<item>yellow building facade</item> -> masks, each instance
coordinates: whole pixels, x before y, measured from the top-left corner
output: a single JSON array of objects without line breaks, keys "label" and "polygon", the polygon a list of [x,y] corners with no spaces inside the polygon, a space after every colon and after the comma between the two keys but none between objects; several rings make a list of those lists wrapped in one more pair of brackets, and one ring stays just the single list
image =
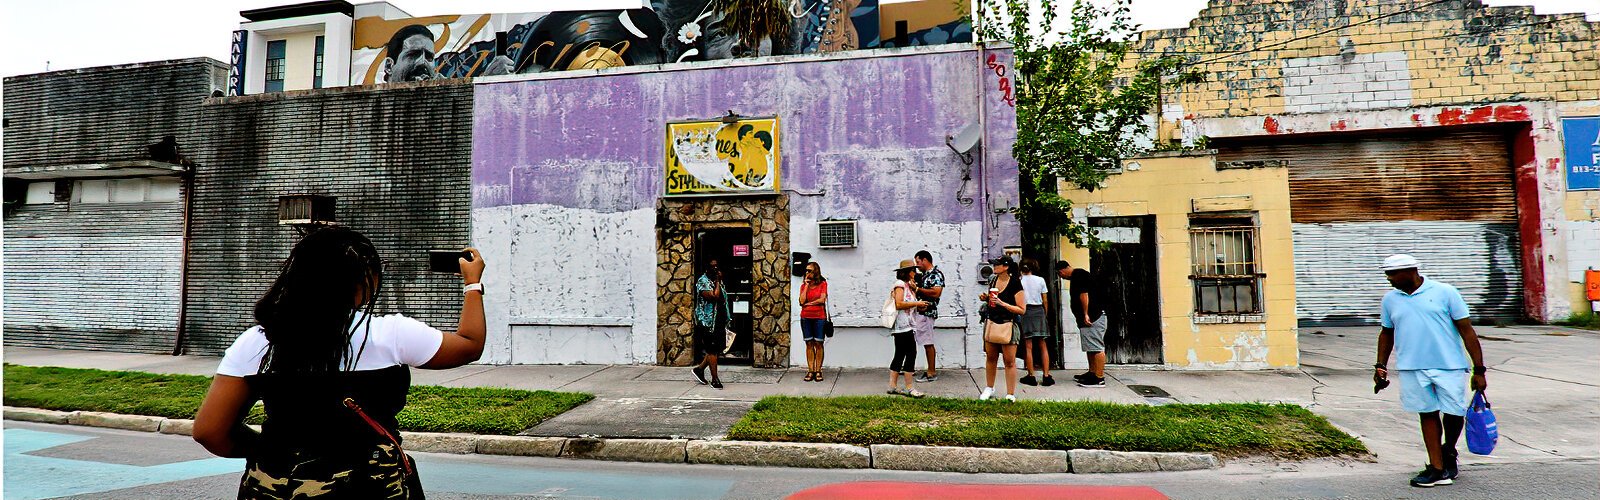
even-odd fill
[{"label": "yellow building facade", "polygon": [[[1288,173],[1282,162],[1218,162],[1210,152],[1165,154],[1123,161],[1123,169],[1091,192],[1062,184],[1060,193],[1074,202],[1074,217],[1091,226],[1107,218],[1154,217],[1157,303],[1146,306],[1158,312],[1162,366],[1183,369],[1268,369],[1298,367],[1298,353],[1293,242],[1290,236],[1290,206]],[[1079,267],[1087,267],[1108,282],[1119,281],[1115,271],[1094,268],[1105,259],[1090,255],[1096,251],[1063,240],[1061,258]],[[1216,289],[1205,284],[1210,274],[1227,275],[1229,289],[1239,292],[1234,298],[1251,297],[1220,308],[1207,297]],[[1107,349],[1113,360],[1120,343],[1113,323]],[[1113,230],[1100,229],[1101,238],[1117,240]],[[1153,332],[1128,331],[1128,336],[1148,335]],[[1213,221],[1229,221],[1220,227]]]}]

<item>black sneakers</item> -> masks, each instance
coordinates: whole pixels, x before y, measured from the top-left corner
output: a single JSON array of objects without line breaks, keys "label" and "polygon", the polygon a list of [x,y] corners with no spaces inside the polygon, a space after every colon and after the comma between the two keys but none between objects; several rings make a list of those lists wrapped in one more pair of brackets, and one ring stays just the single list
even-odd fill
[{"label": "black sneakers", "polygon": [[1073,379],[1080,382],[1086,379],[1094,378],[1093,372],[1085,372],[1085,373],[1074,375]]},{"label": "black sneakers", "polygon": [[1044,375],[1041,384],[1043,386],[1054,386],[1055,382],[1052,376],[1048,375]]},{"label": "black sneakers", "polygon": [[721,380],[713,380],[710,385],[714,388],[717,389],[723,389],[723,384],[719,381]]},{"label": "black sneakers", "polygon": [[1037,386],[1038,383],[1033,374],[1029,374],[1019,379],[1019,382],[1025,385],[1033,386]]},{"label": "black sneakers", "polygon": [[692,371],[697,380],[700,385],[707,385],[708,381],[704,374],[704,367],[694,367]]},{"label": "black sneakers", "polygon": [[1077,386],[1089,388],[1102,388],[1106,387],[1106,379],[1102,377],[1095,377],[1092,375],[1086,378],[1079,379]]},{"label": "black sneakers", "polygon": [[1445,449],[1443,452],[1445,464],[1444,472],[1446,478],[1452,480],[1458,477],[1459,473],[1458,450],[1454,449]]},{"label": "black sneakers", "polygon": [[1409,483],[1415,487],[1432,487],[1438,485],[1448,485],[1453,484],[1453,480],[1447,476],[1446,471],[1441,469],[1434,469],[1430,464],[1414,478]]}]

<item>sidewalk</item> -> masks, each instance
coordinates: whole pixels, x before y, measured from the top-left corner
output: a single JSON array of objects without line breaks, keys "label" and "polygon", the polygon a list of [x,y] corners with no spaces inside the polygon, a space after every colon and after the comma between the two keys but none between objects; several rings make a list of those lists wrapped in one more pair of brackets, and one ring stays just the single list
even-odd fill
[{"label": "sidewalk", "polygon": [[[803,382],[804,369],[775,370],[732,367],[723,368],[724,391],[696,384],[687,368],[632,366],[475,365],[448,370],[413,370],[413,384],[588,392],[597,399],[528,431],[527,435],[705,439],[721,436],[760,398],[771,395],[821,396],[882,395],[887,385],[886,369],[829,369],[824,383]],[[1421,455],[1416,418],[1400,409],[1396,386],[1373,396],[1370,369],[1377,328],[1306,328],[1301,331],[1301,369],[1274,371],[1176,371],[1109,369],[1106,389],[1079,388],[1072,382],[1073,371],[1057,373],[1055,387],[1018,386],[1019,400],[1092,400],[1134,404],[1238,402],[1284,402],[1303,405],[1362,438],[1381,464],[1414,465]],[[1600,457],[1600,387],[1593,378],[1580,375],[1594,369],[1594,353],[1600,352],[1600,333],[1556,327],[1481,328],[1489,371],[1490,395],[1500,423],[1502,440],[1493,458],[1462,453],[1464,463],[1540,461]],[[5,348],[4,361],[14,364],[211,375],[218,358],[19,348]],[[941,371],[939,381],[917,385],[932,396],[975,398],[982,385],[983,369]],[[1159,387],[1170,396],[1146,398],[1127,387],[1134,384]]]}]

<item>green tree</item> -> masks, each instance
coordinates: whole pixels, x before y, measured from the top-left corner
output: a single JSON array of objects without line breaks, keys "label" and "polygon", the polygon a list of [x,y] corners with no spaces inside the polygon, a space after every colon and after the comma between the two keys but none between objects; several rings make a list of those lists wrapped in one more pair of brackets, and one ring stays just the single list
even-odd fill
[{"label": "green tree", "polygon": [[1146,58],[1131,66],[1124,65],[1139,27],[1131,22],[1128,0],[1105,0],[1102,7],[1088,0],[1074,0],[1064,20],[1064,4],[1050,0],[980,0],[979,39],[1010,43],[1014,54],[1015,98],[1018,131],[1012,154],[1019,163],[1021,200],[1014,212],[1022,225],[1025,253],[1044,256],[1054,238],[1062,235],[1079,244],[1092,244],[1092,234],[1071,218],[1072,201],[1057,195],[1057,181],[1090,189],[1097,187],[1120,160],[1142,153],[1149,133],[1147,119],[1155,115],[1164,78],[1169,83],[1188,83],[1199,80],[1196,73],[1179,73],[1180,59],[1169,57]]}]

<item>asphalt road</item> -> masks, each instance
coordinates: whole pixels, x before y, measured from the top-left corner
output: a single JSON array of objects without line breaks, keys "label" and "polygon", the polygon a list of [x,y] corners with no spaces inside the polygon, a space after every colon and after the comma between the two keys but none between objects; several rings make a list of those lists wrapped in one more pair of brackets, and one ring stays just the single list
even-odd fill
[{"label": "asphalt road", "polygon": [[[987,475],[859,470],[828,470],[605,462],[576,460],[418,453],[419,470],[430,499],[548,498],[553,499],[682,499],[865,498],[1027,498],[1031,500],[1062,498],[1600,498],[1600,460],[1476,464],[1465,469],[1458,484],[1426,490],[1408,487],[1409,471],[1378,464],[1323,461],[1308,463],[1236,463],[1219,470],[1172,473],[1106,475]],[[91,428],[4,421],[4,499],[55,498],[220,498],[233,496],[243,461],[213,458],[187,437]]]}]

